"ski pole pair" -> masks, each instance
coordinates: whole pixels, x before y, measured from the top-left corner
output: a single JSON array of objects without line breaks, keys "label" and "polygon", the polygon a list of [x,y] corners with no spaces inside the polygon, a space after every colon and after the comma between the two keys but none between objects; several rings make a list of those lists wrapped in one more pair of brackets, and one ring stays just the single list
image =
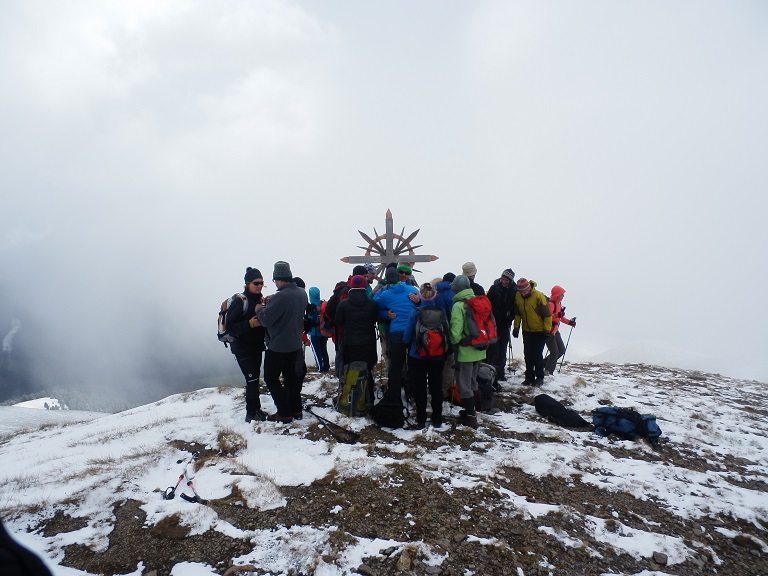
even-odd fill
[{"label": "ski pole pair", "polygon": [[181,459],[177,461],[177,464],[185,464],[175,486],[169,486],[163,493],[162,497],[166,500],[170,500],[174,499],[178,487],[185,478],[187,479],[186,485],[187,485],[195,496],[190,497],[184,492],[180,493],[180,497],[186,501],[194,503],[207,504],[207,500],[201,498],[195,489],[192,480],[187,471],[190,464],[199,457],[199,452],[194,452],[186,459]]}]

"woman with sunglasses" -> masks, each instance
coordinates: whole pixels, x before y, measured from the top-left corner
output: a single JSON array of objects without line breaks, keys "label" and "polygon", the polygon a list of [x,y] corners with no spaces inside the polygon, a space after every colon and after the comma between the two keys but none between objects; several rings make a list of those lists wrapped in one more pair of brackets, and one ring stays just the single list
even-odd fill
[{"label": "woman with sunglasses", "polygon": [[262,293],[264,282],[261,272],[255,268],[248,267],[244,277],[245,285],[243,294],[246,299],[234,298],[231,306],[227,312],[226,321],[229,333],[236,338],[231,344],[231,349],[246,380],[246,422],[266,420],[267,414],[262,410],[259,394],[259,379],[262,363],[262,356],[265,349],[265,329],[258,324],[254,319],[257,306],[263,301]]}]

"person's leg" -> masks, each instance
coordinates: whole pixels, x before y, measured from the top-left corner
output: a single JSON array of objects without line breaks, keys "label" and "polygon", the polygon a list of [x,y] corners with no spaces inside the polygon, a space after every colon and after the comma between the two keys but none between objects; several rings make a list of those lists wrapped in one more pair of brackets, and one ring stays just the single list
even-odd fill
[{"label": "person's leg", "polygon": [[501,327],[498,334],[498,350],[496,358],[497,381],[506,381],[505,373],[507,358],[507,351],[510,340],[510,328],[508,327]]},{"label": "person's leg", "polygon": [[399,395],[402,388],[403,380],[403,373],[406,364],[407,348],[402,340],[403,334],[402,332],[389,333],[388,338],[390,357],[390,369],[388,375],[389,376],[388,389],[393,394]]},{"label": "person's leg", "polygon": [[328,338],[324,336],[318,336],[319,359],[321,364],[320,372],[327,372],[330,367],[330,361],[327,346]]},{"label": "person's leg", "polygon": [[257,419],[263,420],[262,416],[259,392],[259,378],[261,369],[262,357],[260,352],[248,356],[236,358],[238,364],[245,378],[246,384],[245,392],[246,410],[246,420]]},{"label": "person's leg", "polygon": [[523,342],[525,366],[525,379],[523,384],[532,385],[535,379],[535,371],[534,369],[536,361],[535,354],[535,334],[527,331],[522,331],[523,338]]},{"label": "person's leg", "polygon": [[409,359],[409,375],[411,388],[416,406],[416,417],[418,425],[422,425],[426,422],[427,414],[427,361],[410,357]]},{"label": "person's leg", "polygon": [[454,353],[451,352],[446,355],[443,365],[442,386],[442,390],[444,399],[450,399],[451,393],[451,389],[456,380],[455,375]]},{"label": "person's leg", "polygon": [[427,363],[427,377],[429,393],[431,398],[431,410],[432,408],[431,421],[434,426],[439,427],[442,423],[443,390],[442,381],[444,362],[442,358],[441,359],[431,360]]},{"label": "person's leg", "polygon": [[474,428],[478,427],[475,405],[475,400],[474,391],[477,387],[477,372],[479,369],[479,362],[456,362],[456,381],[462,407],[459,413],[459,420],[461,423]]},{"label": "person's leg", "polygon": [[557,338],[559,335],[559,331],[546,340],[546,347],[548,351],[548,355],[545,360],[545,372],[551,375],[554,371],[559,357],[557,343]]},{"label": "person's leg", "polygon": [[539,385],[543,384],[544,378],[544,360],[543,355],[547,342],[550,338],[550,334],[540,333],[532,333],[534,350],[532,352],[534,364],[534,381]]},{"label": "person's leg", "polygon": [[302,359],[303,349],[285,354],[286,358],[282,372],[284,384],[286,390],[288,401],[288,413],[283,415],[288,415],[297,418],[301,418],[303,413],[301,394],[303,380],[296,368]]},{"label": "person's leg", "polygon": [[[270,350],[265,351],[264,366],[264,378],[276,407],[277,415],[284,417],[290,417],[291,414],[290,403],[287,390],[280,381],[280,376],[284,369],[284,365],[286,362],[286,354],[277,352]],[[290,371],[295,374],[295,355],[290,365]]]}]

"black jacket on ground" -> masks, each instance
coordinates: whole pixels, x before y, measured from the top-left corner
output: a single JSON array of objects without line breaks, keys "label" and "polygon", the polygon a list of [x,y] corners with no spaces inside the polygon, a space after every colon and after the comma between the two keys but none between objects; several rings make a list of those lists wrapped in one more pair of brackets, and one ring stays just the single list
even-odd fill
[{"label": "black jacket on ground", "polygon": [[3,525],[0,522],[0,573],[4,576],[52,576],[52,575],[40,558],[30,551],[22,546],[12,538]]}]

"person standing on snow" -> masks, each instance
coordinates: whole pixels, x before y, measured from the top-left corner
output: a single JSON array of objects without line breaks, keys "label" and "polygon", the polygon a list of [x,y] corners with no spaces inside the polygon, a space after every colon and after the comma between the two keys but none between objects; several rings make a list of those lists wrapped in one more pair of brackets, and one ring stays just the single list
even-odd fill
[{"label": "person standing on snow", "polygon": [[524,358],[526,366],[525,379],[521,384],[540,386],[544,384],[544,368],[543,351],[549,337],[552,327],[552,317],[544,294],[535,289],[536,283],[521,277],[517,282],[517,291],[515,299],[515,316],[513,332],[513,337],[518,339],[521,323],[523,331]]},{"label": "person standing on snow", "polygon": [[[301,380],[296,370],[297,354],[303,354],[303,341],[304,315],[308,302],[307,293],[293,282],[293,277],[289,264],[283,261],[279,261],[274,264],[273,279],[277,287],[277,293],[268,299],[267,304],[258,307],[254,322],[267,329],[267,341],[268,349],[265,354],[264,367],[265,381],[278,411],[268,416],[267,421],[289,423],[295,418],[302,418],[301,389]],[[280,380],[281,374],[283,379],[282,384]]]},{"label": "person standing on snow", "polygon": [[479,426],[476,413],[475,398],[475,392],[478,388],[478,375],[480,364],[486,357],[486,351],[477,349],[470,345],[461,345],[460,342],[469,340],[469,330],[467,324],[466,315],[468,314],[467,305],[464,301],[475,295],[471,287],[469,278],[464,275],[457,275],[452,283],[451,288],[455,294],[453,298],[454,303],[450,318],[450,339],[455,351],[455,381],[462,408],[459,413],[459,422],[467,426],[475,429]]},{"label": "person standing on snow", "polygon": [[545,366],[545,370],[549,375],[553,374],[558,361],[565,353],[565,345],[559,331],[559,327],[561,322],[574,328],[576,324],[575,318],[569,319],[565,317],[565,307],[561,306],[565,291],[561,286],[556,285],[552,287],[548,304],[552,317],[552,324],[551,335],[547,342],[547,346],[549,354],[546,359]]},{"label": "person standing on snow", "polygon": [[323,373],[327,372],[330,367],[329,355],[327,348],[328,337],[322,333],[320,324],[323,320],[320,316],[322,302],[319,288],[314,286],[309,288],[309,300],[312,307],[313,305],[313,311],[308,318],[310,324],[308,334],[310,341],[318,372]]},{"label": "person standing on snow", "polygon": [[262,355],[265,349],[265,330],[255,320],[256,310],[262,302],[262,293],[264,282],[261,272],[255,268],[247,267],[244,278],[245,285],[243,294],[247,297],[245,302],[239,298],[235,298],[227,311],[226,320],[227,330],[235,339],[230,346],[232,352],[245,378],[246,384],[245,398],[246,402],[246,412],[245,421],[249,423],[253,420],[264,421],[268,416],[262,411],[259,393],[259,378],[262,365]]},{"label": "person standing on snow", "polygon": [[502,273],[499,279],[495,281],[488,291],[488,297],[492,306],[492,311],[497,327],[498,341],[490,346],[487,354],[488,362],[495,366],[497,381],[506,381],[505,373],[507,357],[507,350],[510,339],[510,331],[514,318],[515,297],[517,290],[515,282],[515,275],[511,268],[507,268]]}]

